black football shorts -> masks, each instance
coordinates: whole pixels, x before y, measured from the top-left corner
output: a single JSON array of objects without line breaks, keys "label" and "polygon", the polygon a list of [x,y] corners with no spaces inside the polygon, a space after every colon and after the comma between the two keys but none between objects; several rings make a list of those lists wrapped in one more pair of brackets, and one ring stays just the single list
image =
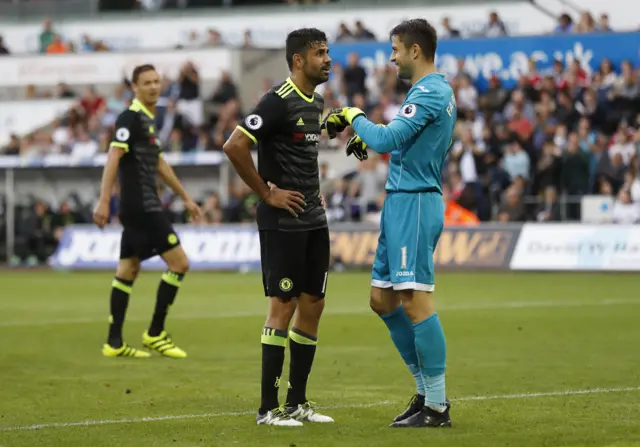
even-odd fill
[{"label": "black football shorts", "polygon": [[120,248],[120,259],[136,258],[142,261],[157,255],[161,255],[179,245],[180,241],[168,217],[162,212],[154,212],[150,213],[144,213],[134,216],[121,217],[121,223],[123,227]]},{"label": "black football shorts", "polygon": [[267,297],[288,298],[299,297],[302,293],[321,298],[325,297],[330,259],[330,241],[328,227],[306,231],[296,231],[260,230],[261,260],[264,290]]}]

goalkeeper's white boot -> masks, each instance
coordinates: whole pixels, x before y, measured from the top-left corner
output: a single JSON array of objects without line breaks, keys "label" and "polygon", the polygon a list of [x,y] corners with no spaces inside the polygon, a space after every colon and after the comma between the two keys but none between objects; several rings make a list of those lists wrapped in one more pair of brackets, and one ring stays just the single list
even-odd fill
[{"label": "goalkeeper's white boot", "polygon": [[308,401],[303,404],[301,404],[296,407],[288,407],[287,410],[291,418],[298,421],[302,422],[323,423],[333,423],[334,419],[326,415],[319,413],[314,407],[312,402]]},{"label": "goalkeeper's white boot", "polygon": [[283,406],[282,406],[264,413],[257,412],[256,421],[257,425],[268,425],[277,426],[296,427],[303,426],[302,422],[299,421],[292,418],[287,411]]}]

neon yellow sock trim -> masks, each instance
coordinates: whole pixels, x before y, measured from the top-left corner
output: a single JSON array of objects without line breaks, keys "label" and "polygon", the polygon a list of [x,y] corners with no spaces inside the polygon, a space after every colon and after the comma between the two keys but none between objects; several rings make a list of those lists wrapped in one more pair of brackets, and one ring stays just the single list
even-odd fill
[{"label": "neon yellow sock trim", "polygon": [[179,288],[181,285],[181,279],[180,275],[170,271],[166,271],[168,272],[163,273],[162,278],[163,281],[175,287]]},{"label": "neon yellow sock trim", "polygon": [[120,281],[116,279],[114,279],[112,283],[112,287],[120,290],[128,294],[132,294],[132,287],[128,285],[123,283]]},{"label": "neon yellow sock trim", "polygon": [[314,340],[303,335],[302,335],[294,330],[296,329],[293,329],[289,331],[289,338],[293,341],[299,344],[306,345],[316,345],[318,340]]}]

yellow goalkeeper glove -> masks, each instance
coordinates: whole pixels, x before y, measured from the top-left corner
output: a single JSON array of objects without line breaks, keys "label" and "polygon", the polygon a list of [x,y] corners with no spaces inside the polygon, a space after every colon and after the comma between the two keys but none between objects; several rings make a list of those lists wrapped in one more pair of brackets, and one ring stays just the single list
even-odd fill
[{"label": "yellow goalkeeper glove", "polygon": [[327,131],[330,139],[333,139],[347,127],[351,125],[354,119],[358,116],[367,116],[361,109],[354,107],[344,107],[342,108],[333,109],[332,108],[323,122],[321,128]]}]

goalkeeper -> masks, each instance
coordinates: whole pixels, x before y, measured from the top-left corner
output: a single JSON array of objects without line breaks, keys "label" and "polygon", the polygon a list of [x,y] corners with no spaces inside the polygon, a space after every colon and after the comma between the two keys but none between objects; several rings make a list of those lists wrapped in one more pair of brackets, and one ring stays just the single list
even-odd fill
[{"label": "goalkeeper", "polygon": [[437,43],[436,31],[426,20],[418,19],[402,22],[391,31],[392,50],[391,61],[397,66],[399,77],[411,81],[412,86],[397,116],[385,127],[378,126],[367,119],[363,111],[356,108],[333,109],[325,120],[325,127],[331,138],[351,124],[355,133],[347,145],[347,152],[362,160],[367,158],[367,146],[379,153],[390,153],[389,176],[386,187],[387,194],[382,212],[380,234],[372,273],[370,305],[388,327],[392,340],[416,381],[417,391],[406,410],[393,421],[391,427],[451,427],[448,401],[445,394],[445,373],[446,347],[444,333],[434,303],[434,269],[433,254],[443,228],[444,210],[441,194],[441,171],[450,146],[456,119],[456,106],[452,89],[443,76],[436,72],[434,61]]}]

